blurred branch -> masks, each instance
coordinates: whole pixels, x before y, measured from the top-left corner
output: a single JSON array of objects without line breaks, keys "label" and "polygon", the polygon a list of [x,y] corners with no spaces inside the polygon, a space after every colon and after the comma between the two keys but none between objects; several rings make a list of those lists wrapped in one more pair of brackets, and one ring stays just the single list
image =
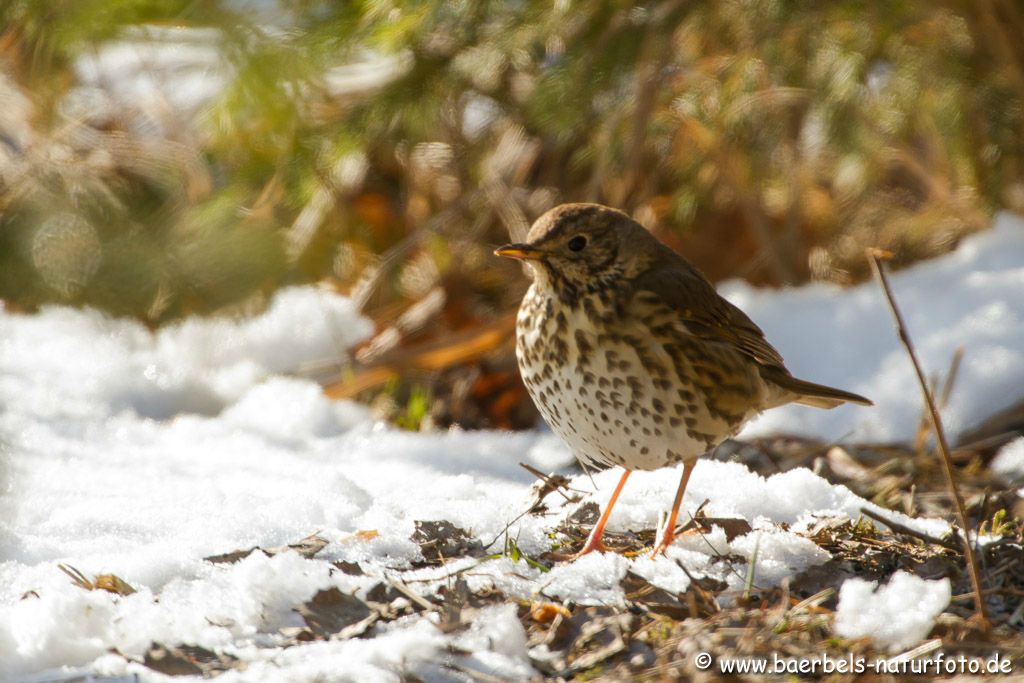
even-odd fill
[{"label": "blurred branch", "polygon": [[443,339],[395,351],[380,358],[373,365],[357,370],[351,377],[326,386],[324,390],[326,395],[335,399],[351,398],[364,391],[378,387],[410,370],[439,370],[462,364],[474,360],[506,343],[510,343],[515,325],[515,314],[509,314],[498,319],[459,333],[452,334]]}]

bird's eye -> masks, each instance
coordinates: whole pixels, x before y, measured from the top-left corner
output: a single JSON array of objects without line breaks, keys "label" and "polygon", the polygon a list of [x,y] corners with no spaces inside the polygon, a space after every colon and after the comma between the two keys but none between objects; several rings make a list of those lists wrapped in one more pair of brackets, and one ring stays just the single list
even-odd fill
[{"label": "bird's eye", "polygon": [[584,249],[587,244],[587,238],[582,235],[577,235],[568,241],[567,246],[571,251],[578,252]]}]

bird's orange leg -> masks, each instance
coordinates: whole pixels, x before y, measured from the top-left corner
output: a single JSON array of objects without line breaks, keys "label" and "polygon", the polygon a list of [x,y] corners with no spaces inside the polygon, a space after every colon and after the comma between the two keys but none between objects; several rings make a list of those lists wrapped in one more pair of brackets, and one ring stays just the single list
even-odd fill
[{"label": "bird's orange leg", "polygon": [[687,484],[691,474],[695,466],[696,460],[685,463],[680,481],[668,521],[662,532],[660,540],[656,542],[654,549],[651,555],[652,559],[658,555],[664,553],[666,549],[670,546],[675,536],[675,530],[678,513]]},{"label": "bird's orange leg", "polygon": [[593,529],[584,547],[577,553],[570,558],[573,561],[596,550],[601,551],[608,551],[601,540],[606,526],[609,520],[611,512],[632,470],[626,469],[613,492],[611,497],[602,515]]}]

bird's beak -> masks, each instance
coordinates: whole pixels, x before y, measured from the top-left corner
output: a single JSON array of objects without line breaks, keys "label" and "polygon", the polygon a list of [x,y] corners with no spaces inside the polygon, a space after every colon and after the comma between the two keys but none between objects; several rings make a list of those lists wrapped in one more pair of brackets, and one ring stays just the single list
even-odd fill
[{"label": "bird's beak", "polygon": [[536,260],[542,258],[545,252],[525,244],[510,244],[501,247],[495,250],[494,255],[522,260]]}]

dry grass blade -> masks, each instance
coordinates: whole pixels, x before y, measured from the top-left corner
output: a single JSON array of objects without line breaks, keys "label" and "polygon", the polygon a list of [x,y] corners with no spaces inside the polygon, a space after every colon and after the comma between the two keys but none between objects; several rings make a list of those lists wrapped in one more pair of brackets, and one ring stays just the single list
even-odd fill
[{"label": "dry grass blade", "polygon": [[72,581],[76,585],[86,590],[94,590],[95,586],[81,571],[74,567],[62,564],[58,564],[58,569],[67,575]]},{"label": "dry grass blade", "polygon": [[967,567],[975,597],[977,616],[983,629],[989,629],[990,625],[984,600],[979,567],[971,541],[967,515],[963,501],[956,484],[952,460],[943,424],[905,323],[896,302],[882,264],[882,259],[892,257],[886,252],[875,249],[868,249],[868,256],[872,269],[882,288],[896,325],[898,337],[908,353],[915,370],[936,438],[948,489],[956,508],[958,520],[963,531],[963,545]]}]

